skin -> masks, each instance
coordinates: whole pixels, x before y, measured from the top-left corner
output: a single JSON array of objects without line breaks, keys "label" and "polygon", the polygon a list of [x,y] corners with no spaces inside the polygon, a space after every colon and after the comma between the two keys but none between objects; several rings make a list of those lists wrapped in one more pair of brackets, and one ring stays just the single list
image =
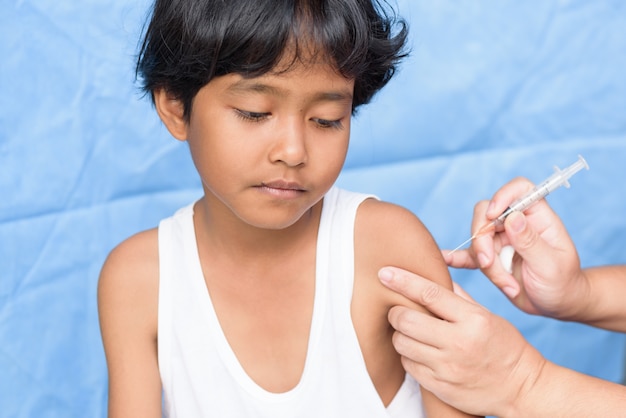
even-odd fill
[{"label": "skin", "polygon": [[[313,306],[316,240],[324,194],[332,187],[343,165],[349,141],[353,80],[344,78],[322,61],[296,65],[287,71],[249,79],[232,74],[212,79],[196,96],[189,121],[184,120],[182,104],[163,90],[154,92],[157,112],[170,132],[177,140],[188,142],[205,194],[194,206],[194,223],[200,259],[208,290],[224,332],[242,367],[257,384],[271,392],[284,392],[298,385],[304,367]],[[158,260],[157,234],[155,229],[134,235],[112,251],[103,268],[99,284],[99,308],[102,333],[109,372],[109,417],[161,416],[161,388],[157,360]],[[355,282],[351,310],[353,322],[369,374],[383,404],[389,405],[406,375],[399,356],[392,344],[393,329],[386,319],[390,306],[401,305],[424,311],[418,305],[384,287],[377,279],[377,270],[390,263],[422,273],[448,289],[452,284],[444,261],[430,234],[413,214],[401,207],[369,199],[359,207],[355,228]],[[465,416],[424,390],[424,407],[430,417]]]},{"label": "skin", "polygon": [[[512,324],[478,304],[457,285],[452,292],[421,276],[402,269],[384,268],[378,274],[384,284],[422,306],[436,317],[431,316],[405,306],[393,307],[389,313],[389,320],[397,331],[393,340],[407,370],[425,387],[450,404],[466,412],[505,417],[593,417],[622,416],[626,405],[626,387],[569,370],[548,361],[528,343]],[[478,268],[508,296],[514,304],[527,313],[545,315],[564,320],[574,320],[616,331],[626,332],[626,308],[622,300],[626,294],[626,266],[611,266],[582,269],[576,250],[560,219],[543,200],[523,214],[515,212],[506,219],[503,229],[476,239],[470,249],[449,256],[445,250],[447,264],[459,268]],[[476,230],[499,215],[512,201],[533,186],[528,180],[519,178],[509,183],[496,193],[490,202],[478,202],[472,227]],[[506,272],[496,255],[505,244],[515,247],[512,274]]]}]

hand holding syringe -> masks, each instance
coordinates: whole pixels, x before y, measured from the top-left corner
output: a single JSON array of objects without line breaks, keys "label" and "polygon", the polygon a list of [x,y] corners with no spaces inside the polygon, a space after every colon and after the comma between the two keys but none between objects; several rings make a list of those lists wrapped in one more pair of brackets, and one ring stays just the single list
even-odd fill
[{"label": "hand holding syringe", "polygon": [[450,255],[461,248],[469,242],[482,235],[495,229],[498,225],[502,225],[507,216],[515,211],[523,211],[537,202],[562,185],[569,187],[568,179],[574,174],[583,168],[589,169],[588,165],[582,156],[578,155],[579,159],[575,163],[563,170],[555,166],[555,173],[538,185],[534,187],[531,191],[521,198],[512,203],[506,210],[493,221],[483,226],[467,240],[451,251]]}]

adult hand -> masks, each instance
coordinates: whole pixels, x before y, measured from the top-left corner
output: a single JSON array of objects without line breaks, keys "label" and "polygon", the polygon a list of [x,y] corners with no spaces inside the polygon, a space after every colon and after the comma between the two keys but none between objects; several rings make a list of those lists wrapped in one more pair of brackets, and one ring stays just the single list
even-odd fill
[{"label": "adult hand", "polygon": [[393,339],[393,345],[402,357],[403,367],[424,387],[445,402],[468,413],[480,415],[508,415],[521,395],[539,374],[546,361],[537,350],[530,345],[513,325],[475,302],[457,285],[454,293],[425,278],[397,268],[385,267],[379,273],[380,280],[389,288],[404,295],[424,307],[435,316],[401,306],[394,306],[389,313],[389,321],[396,330]]},{"label": "adult hand", "polygon": [[[580,302],[586,300],[589,289],[589,284],[580,267],[580,261],[575,247],[562,222],[549,206],[546,201],[542,200],[522,213],[517,211],[507,217],[503,226],[477,237],[468,249],[451,254],[447,251],[442,251],[449,266],[457,268],[479,268],[517,306],[524,312],[565,319],[575,316],[575,311],[581,306]],[[504,186],[495,193],[491,201],[481,201],[475,207],[471,231],[476,231],[482,226],[492,221],[506,209],[511,203],[533,187],[532,183],[524,178],[517,178]],[[515,250],[510,271],[505,267],[497,255],[509,244]]]}]

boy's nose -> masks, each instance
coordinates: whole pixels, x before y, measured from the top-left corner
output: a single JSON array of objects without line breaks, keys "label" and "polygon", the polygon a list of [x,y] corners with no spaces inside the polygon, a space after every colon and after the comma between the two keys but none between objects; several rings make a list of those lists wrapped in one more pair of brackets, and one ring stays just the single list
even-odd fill
[{"label": "boy's nose", "polygon": [[281,162],[291,167],[295,167],[306,163],[308,156],[305,138],[305,126],[304,122],[292,122],[283,125],[276,133],[275,140],[269,155],[272,162]]}]

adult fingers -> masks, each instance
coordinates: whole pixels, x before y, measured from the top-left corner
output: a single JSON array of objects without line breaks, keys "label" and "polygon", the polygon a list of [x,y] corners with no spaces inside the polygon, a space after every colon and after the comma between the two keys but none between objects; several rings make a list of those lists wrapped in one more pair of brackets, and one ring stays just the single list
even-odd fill
[{"label": "adult fingers", "polygon": [[474,306],[471,303],[447,289],[423,277],[405,270],[393,267],[384,267],[379,272],[379,278],[384,285],[422,306],[438,317],[448,321],[455,322],[463,318],[467,310]]},{"label": "adult fingers", "polygon": [[[410,326],[411,322],[406,320],[401,309],[401,308],[411,311],[407,308],[396,306],[390,310],[389,315],[390,322],[396,330],[393,336],[392,341],[395,348],[398,353],[419,362],[427,362],[437,356],[442,341],[449,339],[449,335],[442,331],[441,325],[445,325],[444,321],[432,317],[425,314],[421,314],[421,321],[414,326]],[[433,321],[438,321],[443,324],[438,324],[429,330],[429,325]],[[415,310],[408,313],[417,313]]]},{"label": "adult fingers", "polygon": [[403,344],[404,349],[396,348],[401,354],[409,356],[412,349],[419,345],[425,345],[438,348],[446,344],[450,337],[451,328],[451,323],[432,316],[417,310],[403,306],[398,305],[393,307],[389,310],[388,317],[389,322],[398,333],[394,338],[394,345],[399,344]]},{"label": "adult fingers", "polygon": [[470,243],[470,247],[469,251],[480,268],[485,268],[491,266],[494,260],[495,249],[494,251],[495,242],[494,244],[495,228],[491,227],[493,219],[488,219],[486,215],[489,201],[481,201],[475,205],[472,223],[472,236],[475,236],[474,240]]},{"label": "adult fingers", "polygon": [[534,187],[533,183],[529,180],[523,177],[517,177],[504,185],[497,191],[493,195],[486,210],[486,217],[491,220],[495,219],[509,207],[511,203],[518,199]]},{"label": "adult fingers", "polygon": [[442,255],[448,266],[455,268],[471,269],[475,269],[479,268],[478,262],[475,258],[473,253],[468,248],[463,250],[458,250],[453,252],[449,250],[442,250]]},{"label": "adult fingers", "polygon": [[496,259],[496,250],[494,242],[494,237],[496,234],[496,227],[491,228],[489,227],[496,218],[501,214],[517,199],[533,187],[533,184],[527,179],[522,177],[518,177],[507,183],[496,192],[489,201],[483,201],[479,202],[475,205],[472,226],[472,233],[475,234],[483,228],[487,227],[483,232],[478,235],[472,243],[471,248],[481,269],[489,269],[493,264]]}]

